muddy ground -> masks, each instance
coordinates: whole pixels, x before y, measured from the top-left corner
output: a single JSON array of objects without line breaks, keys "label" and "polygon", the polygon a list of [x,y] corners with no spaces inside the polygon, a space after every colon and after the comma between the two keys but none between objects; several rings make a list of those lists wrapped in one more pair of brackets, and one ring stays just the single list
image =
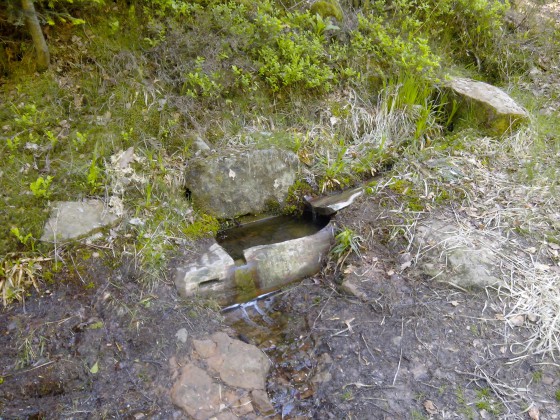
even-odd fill
[{"label": "muddy ground", "polygon": [[[515,343],[524,342],[530,332],[525,326],[504,322],[503,315],[509,301],[495,290],[464,290],[426,278],[413,266],[402,270],[406,244],[388,240],[388,227],[377,215],[391,210],[370,194],[333,220],[340,226],[355,226],[357,231],[367,233],[361,255],[351,255],[341,266],[333,256],[322,272],[257,303],[267,318],[247,307],[248,321],[237,312],[222,313],[213,305],[179,299],[169,273],[149,288],[142,284],[134,259],[115,262],[112,251],[102,246],[86,246],[76,255],[75,250],[58,249],[65,266],[49,281],[42,281],[40,294],[34,289],[23,304],[0,308],[0,419],[177,419],[188,418],[171,401],[169,394],[176,367],[171,361],[187,361],[192,354],[192,339],[201,339],[216,331],[225,331],[230,335],[259,346],[273,362],[266,389],[276,409],[275,419],[315,418],[320,419],[514,419],[560,419],[560,364],[548,356],[527,356]],[[340,286],[346,276],[354,276],[366,292],[364,300],[344,292]],[[557,85],[557,73],[552,71],[536,76],[535,86],[543,91]],[[184,344],[175,336],[182,327],[189,332]],[[395,201],[393,209],[403,208]],[[557,102],[550,112],[557,112]]]},{"label": "muddy ground", "polygon": [[[187,361],[191,353],[191,341],[219,330],[260,347],[273,362],[266,389],[276,409],[275,419],[315,418],[319,419],[526,418],[557,419],[560,415],[557,393],[560,388],[560,368],[553,359],[531,356],[521,357],[513,343],[522,341],[529,330],[504,322],[502,315],[505,303],[494,290],[467,291],[426,279],[412,267],[401,272],[403,248],[397,243],[385,244],[388,234],[379,219],[379,199],[372,195],[361,199],[353,208],[335,217],[334,224],[351,225],[359,220],[361,230],[370,232],[360,256],[352,255],[341,265],[331,258],[322,273],[257,302],[265,317],[249,306],[246,310],[249,319],[241,317],[240,310],[223,313],[197,302],[181,301],[171,283],[162,278],[149,293],[141,285],[133,260],[120,262],[117,268],[109,267],[110,255],[100,248],[91,249],[77,271],[71,262],[38,294],[34,291],[24,304],[1,309],[0,364],[0,419],[15,419],[188,418],[170,401],[169,392],[175,367],[170,361]],[[367,293],[365,300],[343,292],[339,285],[346,276],[356,276]],[[175,334],[183,327],[189,332],[186,344],[180,343]]]}]

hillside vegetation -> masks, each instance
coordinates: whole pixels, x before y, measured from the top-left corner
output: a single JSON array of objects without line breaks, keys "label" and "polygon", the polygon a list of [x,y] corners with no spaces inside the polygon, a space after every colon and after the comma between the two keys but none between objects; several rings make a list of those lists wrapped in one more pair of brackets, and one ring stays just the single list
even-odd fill
[{"label": "hillside vegetation", "polygon": [[[463,147],[464,138],[477,138],[477,129],[465,121],[452,125],[454,106],[440,88],[449,75],[460,75],[500,85],[530,109],[542,99],[522,86],[530,69],[556,59],[560,46],[558,32],[551,26],[529,24],[538,17],[531,8],[496,0],[436,0],[352,1],[321,0],[312,4],[286,1],[199,1],[161,0],[139,1],[35,1],[52,58],[49,70],[36,74],[34,51],[17,1],[0,12],[0,29],[3,42],[0,121],[2,163],[0,173],[0,252],[4,276],[18,266],[33,279],[60,269],[60,257],[72,248],[57,249],[55,259],[32,265],[33,258],[52,258],[53,247],[39,242],[50,201],[102,197],[119,212],[146,222],[123,227],[123,232],[110,240],[114,256],[129,251],[144,269],[143,279],[153,280],[166,261],[167,252],[175,246],[215,232],[221,222],[199,212],[186,197],[182,174],[185,161],[194,154],[193,142],[200,137],[214,148],[238,149],[276,145],[296,151],[305,169],[293,193],[290,211],[299,212],[303,193],[325,193],[363,182],[407,156],[427,150],[450,150]],[[527,174],[534,173],[543,152],[558,145],[557,133],[550,130],[557,118],[535,116],[532,126]],[[120,174],[114,157],[133,146],[134,150],[134,173]],[[435,199],[439,204],[464,198],[461,192],[441,191]],[[6,302],[22,296],[15,288],[5,295]]]}]

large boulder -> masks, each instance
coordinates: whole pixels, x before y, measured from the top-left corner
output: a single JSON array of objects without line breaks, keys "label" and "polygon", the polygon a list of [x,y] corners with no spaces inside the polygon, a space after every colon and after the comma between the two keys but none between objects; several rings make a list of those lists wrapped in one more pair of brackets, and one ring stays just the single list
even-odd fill
[{"label": "large boulder", "polygon": [[457,118],[465,117],[466,114],[470,114],[484,126],[490,134],[499,136],[514,128],[522,121],[528,118],[527,112],[521,107],[507,94],[502,90],[492,85],[482,82],[464,78],[452,78],[448,85],[455,97],[459,99],[459,107],[457,111]]},{"label": "large boulder", "polygon": [[233,218],[240,215],[261,213],[272,206],[282,205],[287,197],[289,188],[295,183],[298,166],[298,158],[294,153],[287,151],[274,148],[270,149],[239,152],[202,158],[202,157],[193,158],[188,162],[186,172],[186,185],[190,192],[195,206],[213,216],[220,218]]}]

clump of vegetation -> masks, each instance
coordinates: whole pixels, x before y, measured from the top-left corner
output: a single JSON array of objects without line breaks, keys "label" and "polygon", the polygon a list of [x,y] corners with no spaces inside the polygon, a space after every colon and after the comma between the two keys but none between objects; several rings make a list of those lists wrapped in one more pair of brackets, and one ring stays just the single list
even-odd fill
[{"label": "clump of vegetation", "polygon": [[352,230],[348,228],[343,228],[335,237],[335,245],[330,252],[337,258],[337,265],[342,265],[349,255],[353,253],[358,256],[361,256],[361,249],[364,239]]}]

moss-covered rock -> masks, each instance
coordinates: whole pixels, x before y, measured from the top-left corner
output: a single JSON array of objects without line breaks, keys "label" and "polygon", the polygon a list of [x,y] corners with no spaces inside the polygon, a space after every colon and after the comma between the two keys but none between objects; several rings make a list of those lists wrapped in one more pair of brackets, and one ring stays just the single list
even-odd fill
[{"label": "moss-covered rock", "polygon": [[507,94],[502,90],[492,85],[483,82],[462,78],[454,78],[447,84],[453,95],[458,101],[459,105],[455,118],[464,119],[480,123],[489,134],[499,136],[509,131],[514,129],[523,121],[528,119],[528,113],[522,108]]},{"label": "moss-covered rock", "polygon": [[341,7],[337,0],[319,0],[311,5],[310,10],[313,14],[317,14],[324,19],[331,17],[335,18],[339,21],[343,21],[343,12]]}]

